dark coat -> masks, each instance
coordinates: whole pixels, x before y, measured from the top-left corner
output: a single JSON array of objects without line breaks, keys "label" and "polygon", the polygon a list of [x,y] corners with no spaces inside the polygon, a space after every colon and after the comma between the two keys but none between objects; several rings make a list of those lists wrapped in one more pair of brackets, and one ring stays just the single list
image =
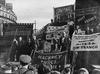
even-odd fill
[{"label": "dark coat", "polygon": [[61,51],[65,51],[69,49],[70,41],[68,37],[65,37],[63,41],[62,39],[64,38],[62,36],[60,39]]}]

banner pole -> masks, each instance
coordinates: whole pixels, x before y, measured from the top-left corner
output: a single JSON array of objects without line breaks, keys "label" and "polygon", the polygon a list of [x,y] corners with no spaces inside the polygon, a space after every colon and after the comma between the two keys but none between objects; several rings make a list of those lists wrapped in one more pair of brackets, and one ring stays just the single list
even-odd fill
[{"label": "banner pole", "polygon": [[[10,56],[12,49],[14,42],[12,42],[9,53],[8,54],[8,58],[7,62],[10,61]],[[17,28],[15,32],[14,39],[15,39],[17,32]],[[15,57],[14,59],[16,59]]]},{"label": "banner pole", "polygon": [[[74,74],[74,71],[75,63],[77,55],[75,50],[73,48],[73,55],[71,68],[71,74]],[[74,31],[75,29],[75,12],[76,6],[76,2],[75,0],[74,9]]]},{"label": "banner pole", "polygon": [[66,56],[67,58],[67,54],[65,54],[65,58],[64,67],[65,67],[67,61]]},{"label": "banner pole", "polygon": [[[36,45],[37,39],[36,37],[35,43],[35,50],[32,50],[31,54],[30,55],[32,58],[32,53],[34,58],[35,54],[36,50],[37,52],[37,46]],[[34,25],[35,23],[35,33],[34,31],[35,34],[34,35],[36,36],[36,19]]]}]

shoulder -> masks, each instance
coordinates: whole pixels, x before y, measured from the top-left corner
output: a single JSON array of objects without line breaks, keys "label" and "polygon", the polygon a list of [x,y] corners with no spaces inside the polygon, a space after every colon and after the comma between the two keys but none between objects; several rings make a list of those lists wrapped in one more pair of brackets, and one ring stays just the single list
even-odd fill
[{"label": "shoulder", "polygon": [[17,70],[13,73],[16,74],[22,74],[27,70],[22,68]]}]

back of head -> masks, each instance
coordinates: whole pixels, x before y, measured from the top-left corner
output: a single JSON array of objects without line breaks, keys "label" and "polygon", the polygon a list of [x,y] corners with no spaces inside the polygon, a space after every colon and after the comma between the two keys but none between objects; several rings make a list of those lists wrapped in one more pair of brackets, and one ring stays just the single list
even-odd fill
[{"label": "back of head", "polygon": [[29,64],[31,61],[31,57],[27,55],[21,55],[19,59],[22,66],[23,64],[23,66]]}]

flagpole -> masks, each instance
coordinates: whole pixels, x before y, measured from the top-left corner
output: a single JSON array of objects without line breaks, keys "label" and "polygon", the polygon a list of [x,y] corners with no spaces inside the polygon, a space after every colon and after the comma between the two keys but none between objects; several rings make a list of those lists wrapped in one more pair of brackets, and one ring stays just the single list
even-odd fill
[{"label": "flagpole", "polygon": [[[35,53],[37,50],[36,44],[37,38],[36,38],[35,45],[35,50],[32,50],[31,55],[30,53],[31,58],[33,56],[34,58],[35,54]],[[36,37],[36,34],[36,19],[34,24],[35,26],[33,29],[34,32],[33,32]],[[35,32],[34,30],[35,27]],[[33,55],[32,56],[32,54],[33,54]]]},{"label": "flagpole", "polygon": [[[8,58],[7,62],[11,61],[10,60],[10,56],[12,49],[14,42],[12,42],[9,53],[8,54]],[[15,39],[17,33],[17,29],[16,28],[15,34],[13,39]],[[16,58],[15,57],[15,59],[16,59]]]},{"label": "flagpole", "polygon": [[[65,54],[65,59],[64,66],[65,68],[67,60],[66,57],[67,59],[67,54]],[[68,52],[67,51],[67,53],[68,53]]]},{"label": "flagpole", "polygon": [[[71,74],[75,73],[74,72],[74,70],[76,59],[77,55],[78,55],[76,51],[73,49],[73,55],[71,68]],[[74,30],[75,28],[75,12],[76,6],[76,2],[75,0],[74,7]]]}]

